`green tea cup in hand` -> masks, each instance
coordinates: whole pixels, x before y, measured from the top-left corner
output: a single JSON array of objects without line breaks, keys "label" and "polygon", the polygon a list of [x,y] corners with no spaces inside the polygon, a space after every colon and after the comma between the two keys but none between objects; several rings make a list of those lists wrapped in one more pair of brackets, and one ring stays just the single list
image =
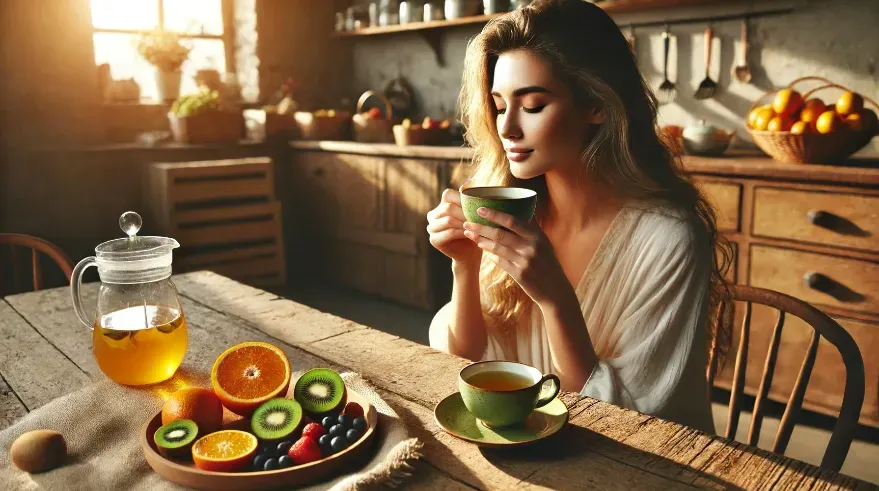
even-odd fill
[{"label": "green tea cup in hand", "polygon": [[522,223],[529,223],[535,212],[537,200],[535,191],[527,188],[494,186],[490,187],[475,187],[463,189],[461,193],[461,201],[464,214],[467,221],[493,227],[501,226],[478,215],[477,210],[483,207],[509,214],[513,216]]},{"label": "green tea cup in hand", "polygon": [[548,404],[558,395],[560,388],[560,379],[554,374],[544,375],[536,368],[521,363],[502,361],[486,361],[471,364],[462,369],[458,378],[459,391],[465,406],[481,423],[492,428],[500,428],[515,425],[525,420],[534,409]]}]

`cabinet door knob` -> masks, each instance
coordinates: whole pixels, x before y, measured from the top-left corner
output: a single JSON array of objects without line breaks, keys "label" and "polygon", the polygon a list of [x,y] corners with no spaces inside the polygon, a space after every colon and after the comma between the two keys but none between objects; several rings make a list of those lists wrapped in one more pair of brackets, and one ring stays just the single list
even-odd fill
[{"label": "cabinet door knob", "polygon": [[833,215],[827,212],[819,210],[810,210],[807,214],[808,221],[814,225],[822,227],[829,227],[833,218]]},{"label": "cabinet door knob", "polygon": [[314,170],[314,175],[318,177],[319,177],[323,176],[324,172],[324,169],[321,167],[319,167]]},{"label": "cabinet door knob", "polygon": [[810,271],[805,274],[803,278],[803,283],[809,288],[822,292],[826,292],[832,289],[835,284],[835,281],[827,276],[818,272]]}]

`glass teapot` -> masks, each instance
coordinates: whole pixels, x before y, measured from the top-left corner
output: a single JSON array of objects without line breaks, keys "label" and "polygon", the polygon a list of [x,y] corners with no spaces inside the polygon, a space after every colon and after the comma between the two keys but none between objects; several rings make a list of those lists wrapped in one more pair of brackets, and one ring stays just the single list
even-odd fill
[{"label": "glass teapot", "polygon": [[[81,322],[93,330],[93,351],[97,364],[105,375],[119,384],[137,386],[157,383],[169,379],[176,371],[184,359],[188,341],[186,325],[175,286],[171,280],[172,250],[180,246],[175,239],[163,237],[136,236],[142,224],[141,216],[134,212],[126,212],[119,218],[119,225],[129,237],[106,241],[95,248],[96,255],[85,258],[74,268],[71,279],[71,291],[74,308]],[[95,315],[91,318],[86,312],[80,290],[83,272],[90,266],[97,266],[101,284],[98,292]]]}]

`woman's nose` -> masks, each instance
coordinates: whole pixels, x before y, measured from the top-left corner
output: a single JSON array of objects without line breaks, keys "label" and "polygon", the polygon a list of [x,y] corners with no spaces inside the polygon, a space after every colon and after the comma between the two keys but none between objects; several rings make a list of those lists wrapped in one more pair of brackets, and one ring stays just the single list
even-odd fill
[{"label": "woman's nose", "polygon": [[515,112],[508,109],[505,113],[499,116],[498,129],[499,136],[504,139],[509,139],[522,138],[521,129]]}]

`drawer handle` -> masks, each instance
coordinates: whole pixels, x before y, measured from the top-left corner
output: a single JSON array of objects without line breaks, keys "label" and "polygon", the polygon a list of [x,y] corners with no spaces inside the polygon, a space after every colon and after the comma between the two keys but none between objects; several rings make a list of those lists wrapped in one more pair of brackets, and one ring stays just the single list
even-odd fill
[{"label": "drawer handle", "polygon": [[833,289],[836,282],[832,279],[818,272],[810,271],[805,274],[803,280],[804,284],[809,288],[823,292],[827,292]]},{"label": "drawer handle", "polygon": [[807,217],[810,223],[814,225],[819,226],[825,228],[831,228],[833,220],[833,215],[827,212],[819,210],[811,210],[807,213]]},{"label": "drawer handle", "polygon": [[803,278],[804,285],[809,288],[829,295],[839,301],[845,303],[859,303],[865,301],[866,297],[829,277],[818,272],[810,271],[805,274]]},{"label": "drawer handle", "polygon": [[828,212],[820,210],[810,210],[807,214],[808,221],[814,225],[844,235],[859,237],[869,237],[871,234],[853,222],[841,216]]}]

